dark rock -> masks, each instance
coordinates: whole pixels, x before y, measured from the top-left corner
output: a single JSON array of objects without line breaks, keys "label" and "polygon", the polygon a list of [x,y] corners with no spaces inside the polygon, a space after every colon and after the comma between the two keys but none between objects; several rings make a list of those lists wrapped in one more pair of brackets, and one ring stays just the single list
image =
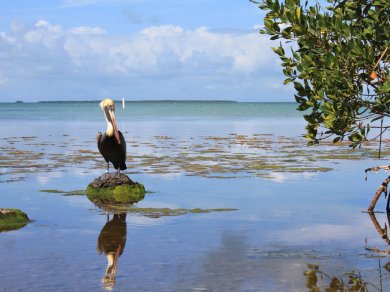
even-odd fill
[{"label": "dark rock", "polygon": [[101,208],[112,207],[118,205],[128,204],[132,204],[137,202],[143,199],[145,195],[145,189],[143,185],[133,181],[127,176],[121,173],[107,173],[92,181],[88,186],[86,192],[88,198],[96,205]]},{"label": "dark rock", "polygon": [[124,185],[126,184],[131,185],[135,184],[127,175],[120,173],[106,173],[101,176],[93,181],[89,184],[95,188],[110,187],[115,187],[120,185]]}]

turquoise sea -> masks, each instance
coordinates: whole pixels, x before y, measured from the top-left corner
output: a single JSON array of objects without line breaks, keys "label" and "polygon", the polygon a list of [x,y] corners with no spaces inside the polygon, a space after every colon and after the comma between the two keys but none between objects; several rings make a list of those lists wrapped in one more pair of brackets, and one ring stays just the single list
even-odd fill
[{"label": "turquoise sea", "polygon": [[[18,230],[0,232],[0,259],[1,291],[230,291],[315,291],[333,287],[346,290],[361,284],[369,291],[390,291],[390,250],[387,229],[390,220],[385,213],[376,213],[373,217],[364,212],[386,173],[370,173],[366,181],[364,170],[369,167],[387,164],[388,137],[384,137],[384,159],[377,159],[377,144],[371,144],[354,150],[343,144],[335,146],[327,142],[317,147],[308,147],[303,137],[305,121],[294,103],[261,103],[177,101],[126,102],[124,110],[120,101],[116,102],[116,118],[127,142],[127,176],[145,185],[146,197],[126,212],[109,212],[94,205],[83,193],[89,183],[105,172],[105,162],[98,152],[94,135],[107,127],[98,101],[88,102],[0,103],[0,208],[17,208],[27,212],[32,222]],[[111,274],[107,268],[116,254],[116,272]],[[385,200],[380,198],[377,211],[385,211]],[[78,196],[66,193],[77,190]]]}]

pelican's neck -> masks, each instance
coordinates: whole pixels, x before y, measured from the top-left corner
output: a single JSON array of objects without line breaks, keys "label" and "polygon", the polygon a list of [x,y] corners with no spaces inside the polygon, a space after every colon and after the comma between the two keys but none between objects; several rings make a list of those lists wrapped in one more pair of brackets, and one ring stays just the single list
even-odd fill
[{"label": "pelican's neck", "polygon": [[114,134],[114,129],[112,124],[107,117],[107,114],[106,111],[104,115],[107,125],[106,135],[109,136],[113,136]]},{"label": "pelican's neck", "polygon": [[107,263],[108,267],[109,267],[113,266],[114,262],[114,259],[115,253],[111,252],[107,254],[106,255],[107,259]]},{"label": "pelican's neck", "polygon": [[106,135],[109,136],[113,136],[114,134],[114,129],[112,125],[113,124],[107,121],[107,126]]}]

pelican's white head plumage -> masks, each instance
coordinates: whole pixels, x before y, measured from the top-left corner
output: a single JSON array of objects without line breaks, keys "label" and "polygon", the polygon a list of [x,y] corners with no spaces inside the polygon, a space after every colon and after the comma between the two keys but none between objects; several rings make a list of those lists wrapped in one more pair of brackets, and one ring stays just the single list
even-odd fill
[{"label": "pelican's white head plumage", "polygon": [[104,112],[106,121],[107,123],[107,130],[106,132],[107,136],[111,136],[115,135],[115,137],[120,145],[120,140],[117,127],[115,115],[115,104],[113,100],[108,98],[102,100],[99,105],[103,112]]}]

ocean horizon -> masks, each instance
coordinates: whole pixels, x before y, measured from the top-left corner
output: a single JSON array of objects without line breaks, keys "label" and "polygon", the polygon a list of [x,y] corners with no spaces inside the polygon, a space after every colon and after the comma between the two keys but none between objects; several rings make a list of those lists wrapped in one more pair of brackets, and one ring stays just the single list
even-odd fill
[{"label": "ocean horizon", "polygon": [[[134,100],[125,100],[126,103],[130,103],[135,102],[135,103],[144,102],[185,102],[189,102],[193,103],[200,102],[200,103],[204,102],[219,103],[217,102],[226,103],[282,103],[288,103],[299,104],[293,101],[241,101],[225,99],[191,99],[187,100],[179,99],[156,99]],[[99,102],[102,100],[97,98],[98,99],[94,99],[82,100],[84,99],[76,100],[48,100],[26,101],[21,100],[9,101],[0,101],[0,104],[17,103],[82,103]],[[116,99],[112,99],[117,103],[122,103],[122,99]]]}]

